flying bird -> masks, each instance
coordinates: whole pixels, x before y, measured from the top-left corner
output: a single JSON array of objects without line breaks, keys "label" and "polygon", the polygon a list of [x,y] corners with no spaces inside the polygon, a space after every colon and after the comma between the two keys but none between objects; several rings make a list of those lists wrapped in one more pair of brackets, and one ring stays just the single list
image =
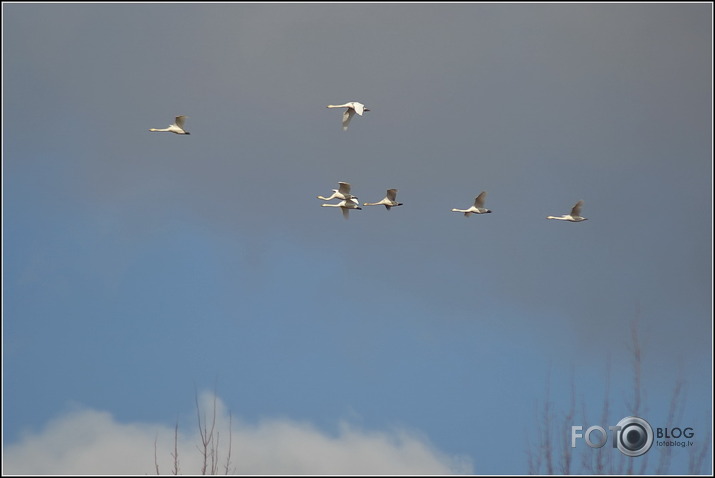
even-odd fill
[{"label": "flying bird", "polygon": [[349,213],[350,209],[355,209],[360,210],[362,209],[359,205],[357,198],[352,198],[350,199],[343,200],[338,203],[334,204],[323,204],[320,206],[327,207],[337,207],[341,208],[344,219],[349,219]]},{"label": "flying bird", "polygon": [[182,115],[175,117],[175,123],[166,128],[162,129],[151,128],[149,131],[154,132],[171,132],[176,134],[185,135],[189,135],[190,133],[184,130],[184,122],[187,117],[188,116]]},{"label": "flying bird", "polygon": [[391,207],[400,206],[404,204],[396,201],[396,197],[398,190],[396,189],[388,189],[386,193],[386,197],[381,200],[377,202],[371,203],[363,203],[363,205],[367,206],[384,205],[388,211]]},{"label": "flying bird", "polygon": [[328,105],[327,108],[347,108],[343,113],[342,120],[342,125],[343,131],[346,131],[351,120],[355,113],[361,116],[364,114],[362,113],[370,110],[361,103],[353,101],[340,105]]},{"label": "flying bird", "polygon": [[469,217],[473,213],[478,214],[491,213],[492,211],[484,207],[484,204],[487,193],[485,190],[476,197],[473,205],[467,209],[460,209],[454,208],[450,211],[464,213],[465,217]]},{"label": "flying bird", "polygon": [[587,218],[581,216],[581,209],[583,204],[583,200],[579,200],[573,207],[570,214],[566,215],[558,216],[547,216],[547,219],[562,220],[572,222],[581,222],[587,220]]},{"label": "flying bird", "polygon": [[346,182],[339,182],[339,189],[333,189],[333,194],[328,197],[324,197],[320,195],[317,198],[325,201],[335,199],[347,200],[352,199],[357,199],[357,197],[351,194],[351,185]]}]

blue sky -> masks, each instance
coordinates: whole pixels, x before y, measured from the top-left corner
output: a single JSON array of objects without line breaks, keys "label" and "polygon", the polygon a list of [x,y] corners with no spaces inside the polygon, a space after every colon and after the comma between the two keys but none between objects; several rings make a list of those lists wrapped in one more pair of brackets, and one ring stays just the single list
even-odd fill
[{"label": "blue sky", "polygon": [[[613,425],[634,412],[631,324],[637,321],[643,355],[640,415],[656,427],[665,427],[675,382],[684,380],[685,392],[674,426],[695,428],[694,448],[655,447],[636,461],[651,473],[668,456],[670,473],[686,473],[693,449],[708,449],[701,473],[712,472],[712,71],[712,3],[591,4],[425,3],[399,4],[284,4],[250,3],[123,4],[3,3],[3,470],[11,474],[75,473],[154,474],[153,444],[156,437],[162,472],[168,472],[175,423],[180,425],[183,473],[196,473],[195,393],[206,408],[216,396],[223,434],[231,411],[235,472],[281,474],[519,474],[528,472],[528,452],[543,429],[539,411],[547,401],[557,415],[567,412],[573,390],[579,407],[574,425]],[[397,187],[401,208],[365,207],[347,219],[315,198],[335,188],[346,180],[361,201],[377,201]],[[371,109],[342,132],[339,111],[324,106],[358,100]],[[485,189],[492,214],[464,217],[450,208],[465,208]],[[545,216],[566,214],[581,199],[586,222],[548,221]],[[176,115],[186,114],[187,136],[147,131],[167,127]],[[581,441],[574,454],[621,459],[618,450],[589,448]],[[570,440],[569,426],[555,427],[555,440]],[[600,417],[605,396],[610,402],[607,424]]]}]

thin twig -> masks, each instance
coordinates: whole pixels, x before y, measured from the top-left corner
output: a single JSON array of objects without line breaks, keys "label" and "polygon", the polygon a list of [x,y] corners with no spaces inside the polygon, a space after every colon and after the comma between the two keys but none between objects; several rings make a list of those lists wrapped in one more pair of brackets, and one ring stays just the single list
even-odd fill
[{"label": "thin twig", "polygon": [[173,464],[172,475],[179,475],[178,445],[178,417],[175,425],[174,438],[174,450],[171,455],[173,459]]},{"label": "thin twig", "polygon": [[229,442],[227,455],[225,467],[225,474],[228,476],[231,459],[232,443],[232,415],[230,411],[229,412]]},{"label": "thin twig", "polygon": [[158,431],[154,441],[154,459],[156,474],[160,476],[160,472],[157,457],[157,449]]}]

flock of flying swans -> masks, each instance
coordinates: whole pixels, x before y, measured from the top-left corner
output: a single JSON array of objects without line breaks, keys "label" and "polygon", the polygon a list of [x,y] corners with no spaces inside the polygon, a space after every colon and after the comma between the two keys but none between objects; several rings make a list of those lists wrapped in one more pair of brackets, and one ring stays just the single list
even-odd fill
[{"label": "flock of flying swans", "polygon": [[[340,202],[331,204],[325,203],[320,206],[327,207],[336,207],[341,208],[344,219],[349,219],[349,209],[362,210],[357,197],[351,194],[351,185],[346,182],[339,182],[339,189],[332,189],[333,193],[328,198],[318,194],[317,198],[326,201],[340,198]],[[340,105],[328,105],[327,108],[346,108],[342,117],[342,127],[345,132],[352,118],[357,113],[360,117],[365,112],[370,111],[364,104],[353,101]],[[491,213],[492,211],[484,207],[487,192],[483,190],[475,199],[473,205],[466,209],[454,208],[450,211],[463,213],[466,218],[473,214],[482,214]],[[573,206],[570,214],[558,216],[547,215],[546,219],[580,222],[587,220],[580,212],[584,201],[580,200]],[[175,122],[168,127],[163,129],[150,128],[150,132],[169,132],[182,135],[191,135],[184,129],[185,115],[175,116]],[[364,206],[384,205],[388,211],[393,207],[404,205],[396,201],[397,189],[387,189],[385,198],[377,202],[371,203],[363,203]]]},{"label": "flock of flying swans", "polygon": [[[340,202],[331,204],[325,203],[321,205],[324,207],[338,207],[342,209],[342,214],[345,219],[349,219],[349,210],[354,209],[361,210],[360,204],[357,197],[351,193],[351,186],[349,183],[340,181],[338,189],[333,189],[331,195],[327,197],[318,194],[317,198],[326,201],[339,198]],[[483,190],[475,199],[473,205],[466,209],[454,208],[450,211],[455,212],[463,213],[466,218],[473,214],[482,214],[491,213],[492,211],[484,206],[487,192]],[[385,198],[377,202],[372,203],[364,202],[363,206],[369,206],[384,205],[388,212],[392,207],[404,205],[396,201],[397,189],[388,189]],[[580,215],[583,202],[581,199],[573,207],[570,214],[559,216],[547,216],[547,219],[563,220],[573,222],[579,222],[588,220]]]},{"label": "flock of flying swans", "polygon": [[[332,194],[327,197],[318,194],[317,198],[326,201],[334,199],[340,199],[340,202],[331,204],[325,203],[321,205],[324,207],[340,207],[344,218],[349,219],[349,210],[352,209],[362,210],[357,196],[351,195],[351,185],[346,182],[338,182],[339,188],[332,190]],[[377,202],[371,203],[363,203],[364,206],[369,206],[384,205],[388,211],[393,207],[404,205],[396,201],[397,189],[388,189],[385,198]]]}]

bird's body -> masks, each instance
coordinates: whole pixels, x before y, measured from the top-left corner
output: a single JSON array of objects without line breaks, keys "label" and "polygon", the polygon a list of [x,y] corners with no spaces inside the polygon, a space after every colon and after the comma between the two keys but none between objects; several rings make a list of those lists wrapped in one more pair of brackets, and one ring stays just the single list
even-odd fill
[{"label": "bird's body", "polygon": [[362,209],[359,205],[357,198],[347,199],[343,200],[338,203],[334,204],[323,204],[320,206],[327,207],[337,207],[341,208],[344,219],[349,219],[349,213],[350,209],[355,209],[360,210]]},{"label": "bird's body", "polygon": [[346,182],[339,182],[339,189],[333,189],[332,195],[328,197],[324,197],[320,195],[317,198],[325,201],[335,199],[347,200],[352,199],[357,199],[357,197],[351,194],[351,185]]},{"label": "bird's body", "polygon": [[396,201],[396,196],[398,189],[388,189],[385,197],[380,201],[372,203],[363,203],[363,205],[367,206],[384,205],[388,211],[392,207],[404,205]]},{"label": "bird's body", "polygon": [[328,105],[327,108],[347,108],[343,113],[342,120],[342,127],[344,131],[346,131],[351,120],[355,113],[362,116],[365,111],[370,111],[364,104],[357,102],[353,101],[340,105]]},{"label": "bird's body", "polygon": [[547,219],[561,220],[565,221],[574,222],[581,222],[587,220],[587,218],[581,216],[581,209],[583,204],[583,200],[579,200],[573,207],[570,214],[566,215],[558,216],[547,216]]},{"label": "bird's body", "polygon": [[175,123],[171,124],[169,127],[162,129],[151,128],[149,131],[154,132],[171,132],[176,134],[185,135],[189,135],[190,133],[184,130],[184,122],[187,117],[188,116],[182,115],[175,117]]},{"label": "bird's body", "polygon": [[472,214],[480,214],[491,213],[492,211],[484,207],[484,204],[487,193],[486,191],[482,192],[476,197],[473,205],[467,209],[460,209],[454,208],[450,211],[455,212],[459,212],[463,213],[467,218]]}]

